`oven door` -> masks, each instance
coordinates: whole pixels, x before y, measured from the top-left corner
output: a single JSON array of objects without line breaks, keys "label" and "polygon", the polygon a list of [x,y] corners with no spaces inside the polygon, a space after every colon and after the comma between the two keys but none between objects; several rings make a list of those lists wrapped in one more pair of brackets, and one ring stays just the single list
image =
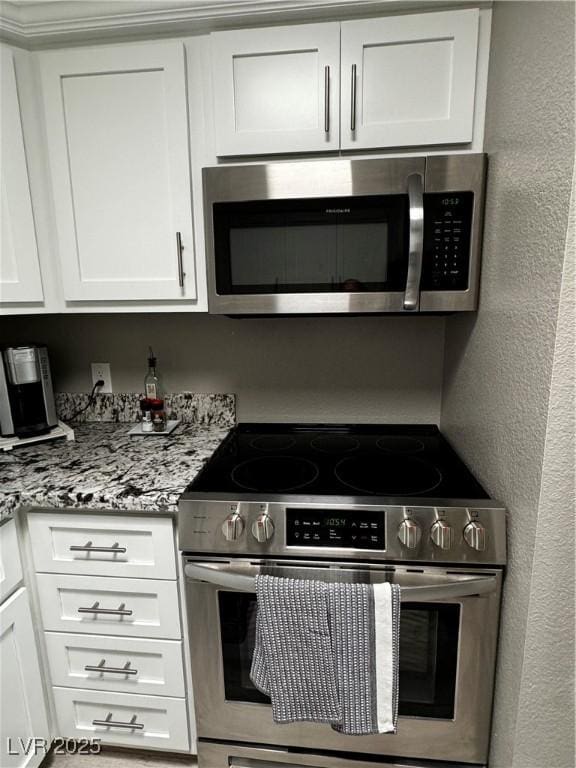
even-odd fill
[{"label": "oven door", "polygon": [[210,312],[229,314],[259,314],[397,312],[418,309],[423,246],[423,201],[425,162],[424,158],[399,158],[382,161],[330,161],[205,169],[204,174]]},{"label": "oven door", "polygon": [[[501,585],[501,571],[472,572],[460,569],[401,567],[378,565],[300,561],[204,560],[185,557],[186,589],[198,738],[303,748],[313,751],[348,752],[477,763],[487,761]],[[282,576],[373,583],[392,580],[403,588],[400,640],[400,692],[398,733],[353,738],[339,734],[325,725],[306,723],[278,725],[273,722],[267,698],[252,685],[249,675],[254,642],[256,599],[253,589],[253,578],[258,572]]]}]

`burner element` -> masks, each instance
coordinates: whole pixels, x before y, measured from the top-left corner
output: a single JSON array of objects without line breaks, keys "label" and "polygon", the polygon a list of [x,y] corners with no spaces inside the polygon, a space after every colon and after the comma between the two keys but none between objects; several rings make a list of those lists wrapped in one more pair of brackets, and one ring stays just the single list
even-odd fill
[{"label": "burner element", "polygon": [[334,471],[337,479],[346,485],[358,491],[371,494],[391,495],[395,496],[420,494],[431,491],[439,485],[442,479],[442,473],[433,465],[420,459],[408,457],[382,457],[367,455],[344,458],[337,464]]},{"label": "burner element", "polygon": [[324,453],[337,454],[350,452],[356,450],[360,444],[357,439],[344,435],[324,435],[314,438],[311,442],[311,446],[315,449]]},{"label": "burner element", "polygon": [[295,445],[296,441],[291,437],[287,435],[264,435],[254,439],[249,443],[252,447],[262,451],[273,452],[287,450]]},{"label": "burner element", "polygon": [[422,451],[425,447],[423,442],[415,438],[407,436],[386,436],[379,439],[376,444],[381,449],[388,452],[406,454],[416,453]]},{"label": "burner element", "polygon": [[248,490],[253,491],[276,493],[296,490],[310,484],[317,478],[319,471],[314,463],[306,459],[290,456],[267,456],[247,460],[239,464],[232,470],[231,478],[237,485]]}]

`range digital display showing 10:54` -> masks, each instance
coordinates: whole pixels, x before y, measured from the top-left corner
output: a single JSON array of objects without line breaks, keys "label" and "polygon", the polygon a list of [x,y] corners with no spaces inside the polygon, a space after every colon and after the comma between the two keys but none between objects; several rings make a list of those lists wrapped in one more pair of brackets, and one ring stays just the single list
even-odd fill
[{"label": "range digital display showing 10:54", "polygon": [[322,523],[323,527],[344,527],[347,522],[346,518],[323,518]]}]

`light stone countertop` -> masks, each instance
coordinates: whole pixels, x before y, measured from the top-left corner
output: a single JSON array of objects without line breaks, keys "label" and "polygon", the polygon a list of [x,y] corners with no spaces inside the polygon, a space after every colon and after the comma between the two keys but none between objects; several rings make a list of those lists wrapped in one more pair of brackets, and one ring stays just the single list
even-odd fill
[{"label": "light stone countertop", "polygon": [[97,509],[151,512],[176,512],[179,497],[229,432],[229,427],[182,424],[169,436],[131,437],[127,432],[133,424],[92,423],[74,426],[76,440],[68,442],[63,440],[22,447],[0,454],[0,520],[10,516],[19,506],[83,509],[92,510]]}]

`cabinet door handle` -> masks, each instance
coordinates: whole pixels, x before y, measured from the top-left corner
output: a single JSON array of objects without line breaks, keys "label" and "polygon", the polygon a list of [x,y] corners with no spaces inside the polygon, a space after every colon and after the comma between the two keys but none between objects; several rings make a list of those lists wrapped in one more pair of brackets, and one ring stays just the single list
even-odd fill
[{"label": "cabinet door handle", "polygon": [[177,249],[178,271],[178,277],[180,289],[184,287],[185,272],[183,266],[183,251],[184,247],[182,244],[181,232],[176,232]]},{"label": "cabinet door handle", "polygon": [[105,659],[102,659],[98,665],[87,665],[84,667],[85,671],[92,672],[102,672],[134,676],[138,674],[138,670],[129,667],[130,662],[127,662],[127,664],[124,668],[108,667],[105,664]]},{"label": "cabinet door handle", "polygon": [[112,713],[108,713],[107,717],[103,720],[99,719],[94,719],[91,723],[95,726],[99,726],[121,728],[139,730],[143,730],[145,726],[143,724],[136,722],[136,715],[133,716],[130,722],[116,721],[112,721]]},{"label": "cabinet door handle", "polygon": [[324,69],[324,129],[325,133],[329,133],[330,127],[330,67],[328,64]]},{"label": "cabinet door handle", "polygon": [[127,551],[126,547],[121,547],[116,543],[109,547],[103,547],[93,546],[91,540],[84,545],[72,545],[69,547],[70,551],[105,553],[126,553]]},{"label": "cabinet door handle", "polygon": [[356,129],[356,68],[357,70],[356,64],[352,64],[351,69],[351,117],[350,128],[353,133]]},{"label": "cabinet door handle", "polygon": [[91,607],[78,607],[78,613],[89,613],[103,615],[108,615],[131,616],[134,612],[129,609],[125,609],[125,604],[123,603],[116,609],[99,608],[99,602],[95,602]]}]

